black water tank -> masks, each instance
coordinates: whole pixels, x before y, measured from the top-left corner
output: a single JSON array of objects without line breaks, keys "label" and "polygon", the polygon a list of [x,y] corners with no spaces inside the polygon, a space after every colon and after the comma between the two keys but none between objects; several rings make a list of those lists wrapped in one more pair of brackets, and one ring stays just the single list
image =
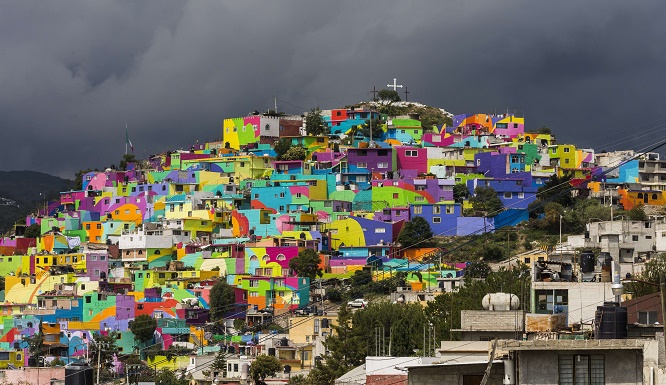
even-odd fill
[{"label": "black water tank", "polygon": [[271,356],[275,356],[276,350],[275,348],[268,348],[268,355]]},{"label": "black water tank", "polygon": [[580,264],[581,272],[583,273],[587,273],[594,272],[595,264],[595,257],[593,252],[591,251],[584,251],[581,253],[580,260]]},{"label": "black water tank", "polygon": [[235,352],[235,347],[231,345],[227,347],[227,352],[231,354],[234,354]]},{"label": "black water tank", "polygon": [[598,306],[595,315],[595,339],[622,339],[627,337],[627,311],[626,307],[621,307],[612,302],[607,302],[602,306]]},{"label": "black water tank", "polygon": [[72,365],[65,368],[65,385],[93,385],[93,369],[87,365],[83,366],[76,366]]},{"label": "black water tank", "polygon": [[613,259],[610,253],[608,252],[601,252],[599,255],[598,259],[603,267],[604,266],[611,266],[612,264]]},{"label": "black water tank", "polygon": [[289,346],[289,342],[288,338],[284,337],[281,340],[281,346],[285,347],[288,346]]}]

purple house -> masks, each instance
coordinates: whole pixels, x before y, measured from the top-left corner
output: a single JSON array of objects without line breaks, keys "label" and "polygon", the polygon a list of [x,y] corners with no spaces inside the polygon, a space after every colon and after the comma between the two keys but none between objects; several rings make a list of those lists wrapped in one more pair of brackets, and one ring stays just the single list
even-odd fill
[{"label": "purple house", "polygon": [[409,213],[410,211],[408,207],[394,207],[392,208],[385,208],[381,211],[375,212],[374,220],[378,221],[387,222],[396,222],[402,220],[409,221]]},{"label": "purple house", "polygon": [[308,170],[307,174],[309,174],[309,165],[306,165],[303,161],[299,160],[288,160],[284,161],[274,161],[274,168],[277,174],[304,174],[304,170]]},{"label": "purple house", "polygon": [[347,161],[349,170],[357,170],[364,169],[370,172],[387,173],[385,172],[395,171],[395,163],[393,160],[393,153],[391,148],[349,148],[347,154]]},{"label": "purple house", "polygon": [[107,253],[92,253],[87,255],[86,264],[85,276],[89,277],[91,281],[104,281],[107,279],[108,265],[109,267],[108,257]]}]

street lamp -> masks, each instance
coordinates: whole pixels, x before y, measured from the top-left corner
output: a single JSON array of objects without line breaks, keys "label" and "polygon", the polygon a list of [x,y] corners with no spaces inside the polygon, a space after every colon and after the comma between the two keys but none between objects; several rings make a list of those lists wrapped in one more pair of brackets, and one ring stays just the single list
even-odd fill
[{"label": "street lamp", "polygon": [[620,279],[620,267],[617,262],[613,262],[613,282],[611,288],[612,293],[615,297],[615,302],[620,303],[621,301],[621,297],[624,292],[624,287]]}]

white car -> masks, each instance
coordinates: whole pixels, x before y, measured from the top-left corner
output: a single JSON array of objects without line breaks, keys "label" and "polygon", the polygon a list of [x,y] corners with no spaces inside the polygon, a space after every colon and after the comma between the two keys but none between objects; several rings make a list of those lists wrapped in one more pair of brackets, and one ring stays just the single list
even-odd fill
[{"label": "white car", "polygon": [[352,301],[350,301],[346,304],[350,307],[357,308],[364,308],[368,305],[368,301],[364,299],[356,299]]}]

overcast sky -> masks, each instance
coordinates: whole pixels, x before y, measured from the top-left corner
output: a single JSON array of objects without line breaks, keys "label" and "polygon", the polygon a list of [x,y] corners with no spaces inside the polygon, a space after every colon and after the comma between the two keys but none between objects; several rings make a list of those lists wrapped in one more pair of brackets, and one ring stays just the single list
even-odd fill
[{"label": "overcast sky", "polygon": [[666,136],[666,43],[666,2],[660,1],[573,0],[549,1],[520,0],[484,1],[382,1],[366,0],[344,1],[180,1],[0,0],[0,170],[35,170],[70,178],[77,169],[103,167],[118,162],[124,153],[126,122],[138,158],[170,149],[188,148],[188,144],[220,137],[223,118],[245,116],[249,111],[271,108],[276,93],[280,111],[299,114],[312,107],[334,108],[369,99],[372,87],[383,88],[395,78],[410,90],[409,99],[445,109],[455,114],[515,110],[525,114],[528,129],[549,125],[561,141],[597,149],[641,148]]}]

